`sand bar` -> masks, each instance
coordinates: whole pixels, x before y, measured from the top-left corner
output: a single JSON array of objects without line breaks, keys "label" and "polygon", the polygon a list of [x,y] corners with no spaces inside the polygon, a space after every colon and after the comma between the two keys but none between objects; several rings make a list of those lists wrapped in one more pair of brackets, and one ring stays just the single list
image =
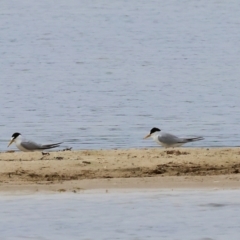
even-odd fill
[{"label": "sand bar", "polygon": [[77,192],[86,189],[135,188],[215,188],[219,189],[240,187],[240,148],[200,148],[196,149],[190,148],[169,149],[155,148],[150,149],[105,150],[57,151],[44,155],[40,152],[4,152],[0,153],[0,191],[56,191],[60,192],[69,191]]}]

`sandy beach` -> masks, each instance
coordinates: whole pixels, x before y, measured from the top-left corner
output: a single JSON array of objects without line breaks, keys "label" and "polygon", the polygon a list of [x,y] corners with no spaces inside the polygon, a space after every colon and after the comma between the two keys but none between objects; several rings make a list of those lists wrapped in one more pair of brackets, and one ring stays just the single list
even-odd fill
[{"label": "sandy beach", "polygon": [[0,191],[55,191],[61,192],[70,191],[75,192],[92,189],[129,188],[215,188],[219,189],[230,188],[239,188],[240,172],[240,148],[202,148],[194,149],[190,148],[168,149],[154,148],[152,149],[103,150],[60,151],[52,152],[44,155],[40,152],[4,152],[0,153]]}]

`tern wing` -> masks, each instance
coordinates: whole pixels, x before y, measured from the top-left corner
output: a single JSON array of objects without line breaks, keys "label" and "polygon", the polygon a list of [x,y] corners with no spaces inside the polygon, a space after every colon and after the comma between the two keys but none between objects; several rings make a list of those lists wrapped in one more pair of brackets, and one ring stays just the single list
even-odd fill
[{"label": "tern wing", "polygon": [[196,141],[202,140],[205,138],[201,137],[187,138],[180,138],[174,135],[167,133],[162,133],[162,134],[158,136],[158,140],[161,142],[166,143],[164,144],[169,144],[184,143]]},{"label": "tern wing", "polygon": [[61,143],[50,144],[46,145],[39,144],[32,141],[23,141],[22,143],[21,141],[21,146],[26,149],[30,151],[38,150],[42,150],[47,149],[58,147]]},{"label": "tern wing", "polygon": [[158,140],[163,143],[168,144],[172,144],[181,143],[183,142],[182,139],[174,135],[167,133],[162,133],[162,134],[158,136]]}]

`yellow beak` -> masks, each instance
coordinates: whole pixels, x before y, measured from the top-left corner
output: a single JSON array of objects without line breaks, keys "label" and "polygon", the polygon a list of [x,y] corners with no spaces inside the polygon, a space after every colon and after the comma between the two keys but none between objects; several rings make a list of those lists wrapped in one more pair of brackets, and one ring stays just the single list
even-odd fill
[{"label": "yellow beak", "polygon": [[8,147],[13,143],[14,139],[15,138],[11,138],[10,143],[9,141]]},{"label": "yellow beak", "polygon": [[144,139],[148,138],[152,135],[150,134],[149,134],[145,136]]}]

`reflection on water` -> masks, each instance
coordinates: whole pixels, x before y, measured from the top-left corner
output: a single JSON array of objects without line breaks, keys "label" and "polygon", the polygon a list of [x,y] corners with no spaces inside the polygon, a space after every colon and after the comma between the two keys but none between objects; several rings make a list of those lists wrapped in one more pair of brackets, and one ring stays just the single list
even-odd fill
[{"label": "reflection on water", "polygon": [[114,1],[110,3],[105,1],[61,1],[57,4],[45,0],[37,2],[12,0],[2,2],[0,18],[2,24],[0,57],[1,72],[0,87],[1,105],[0,124],[1,128],[0,143],[0,150],[6,150],[7,141],[14,131],[18,131],[30,138],[46,143],[53,141],[64,141],[66,146],[71,146],[76,149],[95,148],[120,148],[157,146],[151,141],[142,141],[143,136],[154,126],[171,133],[181,136],[201,135],[205,137],[204,141],[188,144],[188,146],[234,146],[240,143],[240,117],[239,108],[240,70],[239,66],[240,58],[239,32],[240,16],[240,1],[155,1]]},{"label": "reflection on water", "polygon": [[19,196],[0,196],[0,233],[1,239],[86,239],[90,240],[97,239],[187,239],[219,239],[238,239],[240,228],[239,203],[240,205],[240,190],[217,190],[219,191],[204,190],[163,191],[159,190],[151,191],[115,192],[111,189],[109,193],[49,194],[42,194]]}]

